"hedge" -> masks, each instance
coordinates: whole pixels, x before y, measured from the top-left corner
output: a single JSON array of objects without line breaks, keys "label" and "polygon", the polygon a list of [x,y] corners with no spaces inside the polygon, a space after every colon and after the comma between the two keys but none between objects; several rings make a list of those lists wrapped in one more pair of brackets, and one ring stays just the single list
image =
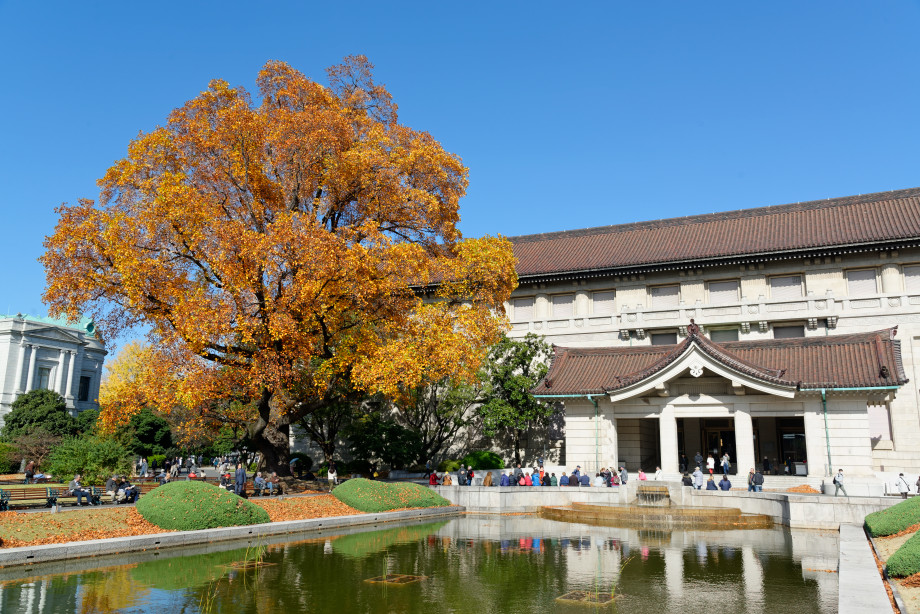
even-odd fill
[{"label": "hedge", "polygon": [[900,547],[887,561],[887,570],[889,575],[896,577],[905,577],[920,572],[920,532],[917,532]]},{"label": "hedge", "polygon": [[444,460],[439,463],[437,468],[438,472],[454,472],[459,470],[461,464],[461,460]]},{"label": "hedge", "polygon": [[865,525],[873,536],[880,537],[895,534],[915,524],[920,523],[920,497],[913,497],[887,509],[872,513],[866,516]]},{"label": "hedge", "polygon": [[160,528],[174,530],[197,530],[221,527],[247,525],[271,522],[268,514],[264,509],[226,490],[204,482],[194,481],[180,481],[164,484],[138,499],[136,507],[139,513],[147,520]]},{"label": "hedge", "polygon": [[335,488],[332,493],[337,499],[357,510],[368,513],[373,513],[405,508],[449,507],[451,503],[427,487],[413,483],[387,483],[359,478],[354,478],[346,481]]},{"label": "hedge", "polygon": [[490,451],[476,451],[468,454],[460,461],[462,465],[470,466],[474,469],[503,469],[505,466],[504,461],[500,455]]}]

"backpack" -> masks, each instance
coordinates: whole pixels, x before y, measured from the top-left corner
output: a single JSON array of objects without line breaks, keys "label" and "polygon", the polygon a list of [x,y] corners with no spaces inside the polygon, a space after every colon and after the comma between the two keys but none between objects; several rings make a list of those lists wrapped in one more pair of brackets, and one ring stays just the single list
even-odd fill
[{"label": "backpack", "polygon": [[836,474],[833,479],[832,483],[835,485],[837,484],[837,479]]}]

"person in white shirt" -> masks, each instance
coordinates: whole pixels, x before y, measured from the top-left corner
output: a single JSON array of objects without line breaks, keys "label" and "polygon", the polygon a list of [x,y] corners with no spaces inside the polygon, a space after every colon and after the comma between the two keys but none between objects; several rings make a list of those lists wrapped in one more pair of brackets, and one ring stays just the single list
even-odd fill
[{"label": "person in white shirt", "polygon": [[910,490],[909,484],[906,480],[903,473],[900,473],[896,484],[901,495],[903,499],[907,499],[907,496]]},{"label": "person in white shirt", "polygon": [[596,476],[593,481],[593,486],[598,487],[605,487],[606,483],[603,477],[598,473],[597,472]]},{"label": "person in white shirt", "polygon": [[662,478],[662,471],[660,467],[656,467],[654,478],[655,481],[660,481]]}]

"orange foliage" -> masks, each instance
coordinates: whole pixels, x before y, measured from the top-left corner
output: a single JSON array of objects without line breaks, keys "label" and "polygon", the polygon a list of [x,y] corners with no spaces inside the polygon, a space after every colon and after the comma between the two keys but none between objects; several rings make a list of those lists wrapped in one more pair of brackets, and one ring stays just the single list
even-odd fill
[{"label": "orange foliage", "polygon": [[219,80],[170,115],[166,124],[130,142],[127,157],[115,163],[100,181],[100,204],[87,200],[60,208],[56,232],[45,240],[46,300],[54,314],[91,314],[109,338],[138,324],[150,327],[150,342],[127,391],[102,397],[101,424],[111,428],[147,403],[193,432],[213,430],[228,421],[246,426],[261,451],[286,450],[285,425],[324,403],[342,386],[393,396],[426,380],[470,378],[506,323],[503,306],[516,282],[511,244],[504,238],[463,239],[457,229],[459,200],[467,188],[467,168],[427,133],[400,125],[389,93],[372,79],[370,64],[361,55],[329,70],[329,86],[322,86],[282,62],[268,62],[258,75],[261,104],[254,104],[246,91]]}]

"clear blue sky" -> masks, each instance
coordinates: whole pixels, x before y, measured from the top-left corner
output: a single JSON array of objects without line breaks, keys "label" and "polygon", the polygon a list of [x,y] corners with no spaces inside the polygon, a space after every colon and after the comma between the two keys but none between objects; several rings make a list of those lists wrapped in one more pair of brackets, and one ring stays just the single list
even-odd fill
[{"label": "clear blue sky", "polygon": [[367,54],[400,107],[401,122],[430,132],[470,167],[471,186],[461,208],[463,233],[517,235],[849,195],[920,186],[920,1],[853,2],[450,2],[112,2],[47,2],[0,0],[0,60],[3,89],[0,99],[0,205],[3,221],[0,260],[4,265],[0,312],[42,313],[43,270],[38,263],[44,236],[53,232],[56,205],[98,195],[94,181],[124,152],[130,139],[164,121],[168,113],[219,77],[253,91],[256,72],[267,59],[282,59],[317,80],[346,54]]}]

